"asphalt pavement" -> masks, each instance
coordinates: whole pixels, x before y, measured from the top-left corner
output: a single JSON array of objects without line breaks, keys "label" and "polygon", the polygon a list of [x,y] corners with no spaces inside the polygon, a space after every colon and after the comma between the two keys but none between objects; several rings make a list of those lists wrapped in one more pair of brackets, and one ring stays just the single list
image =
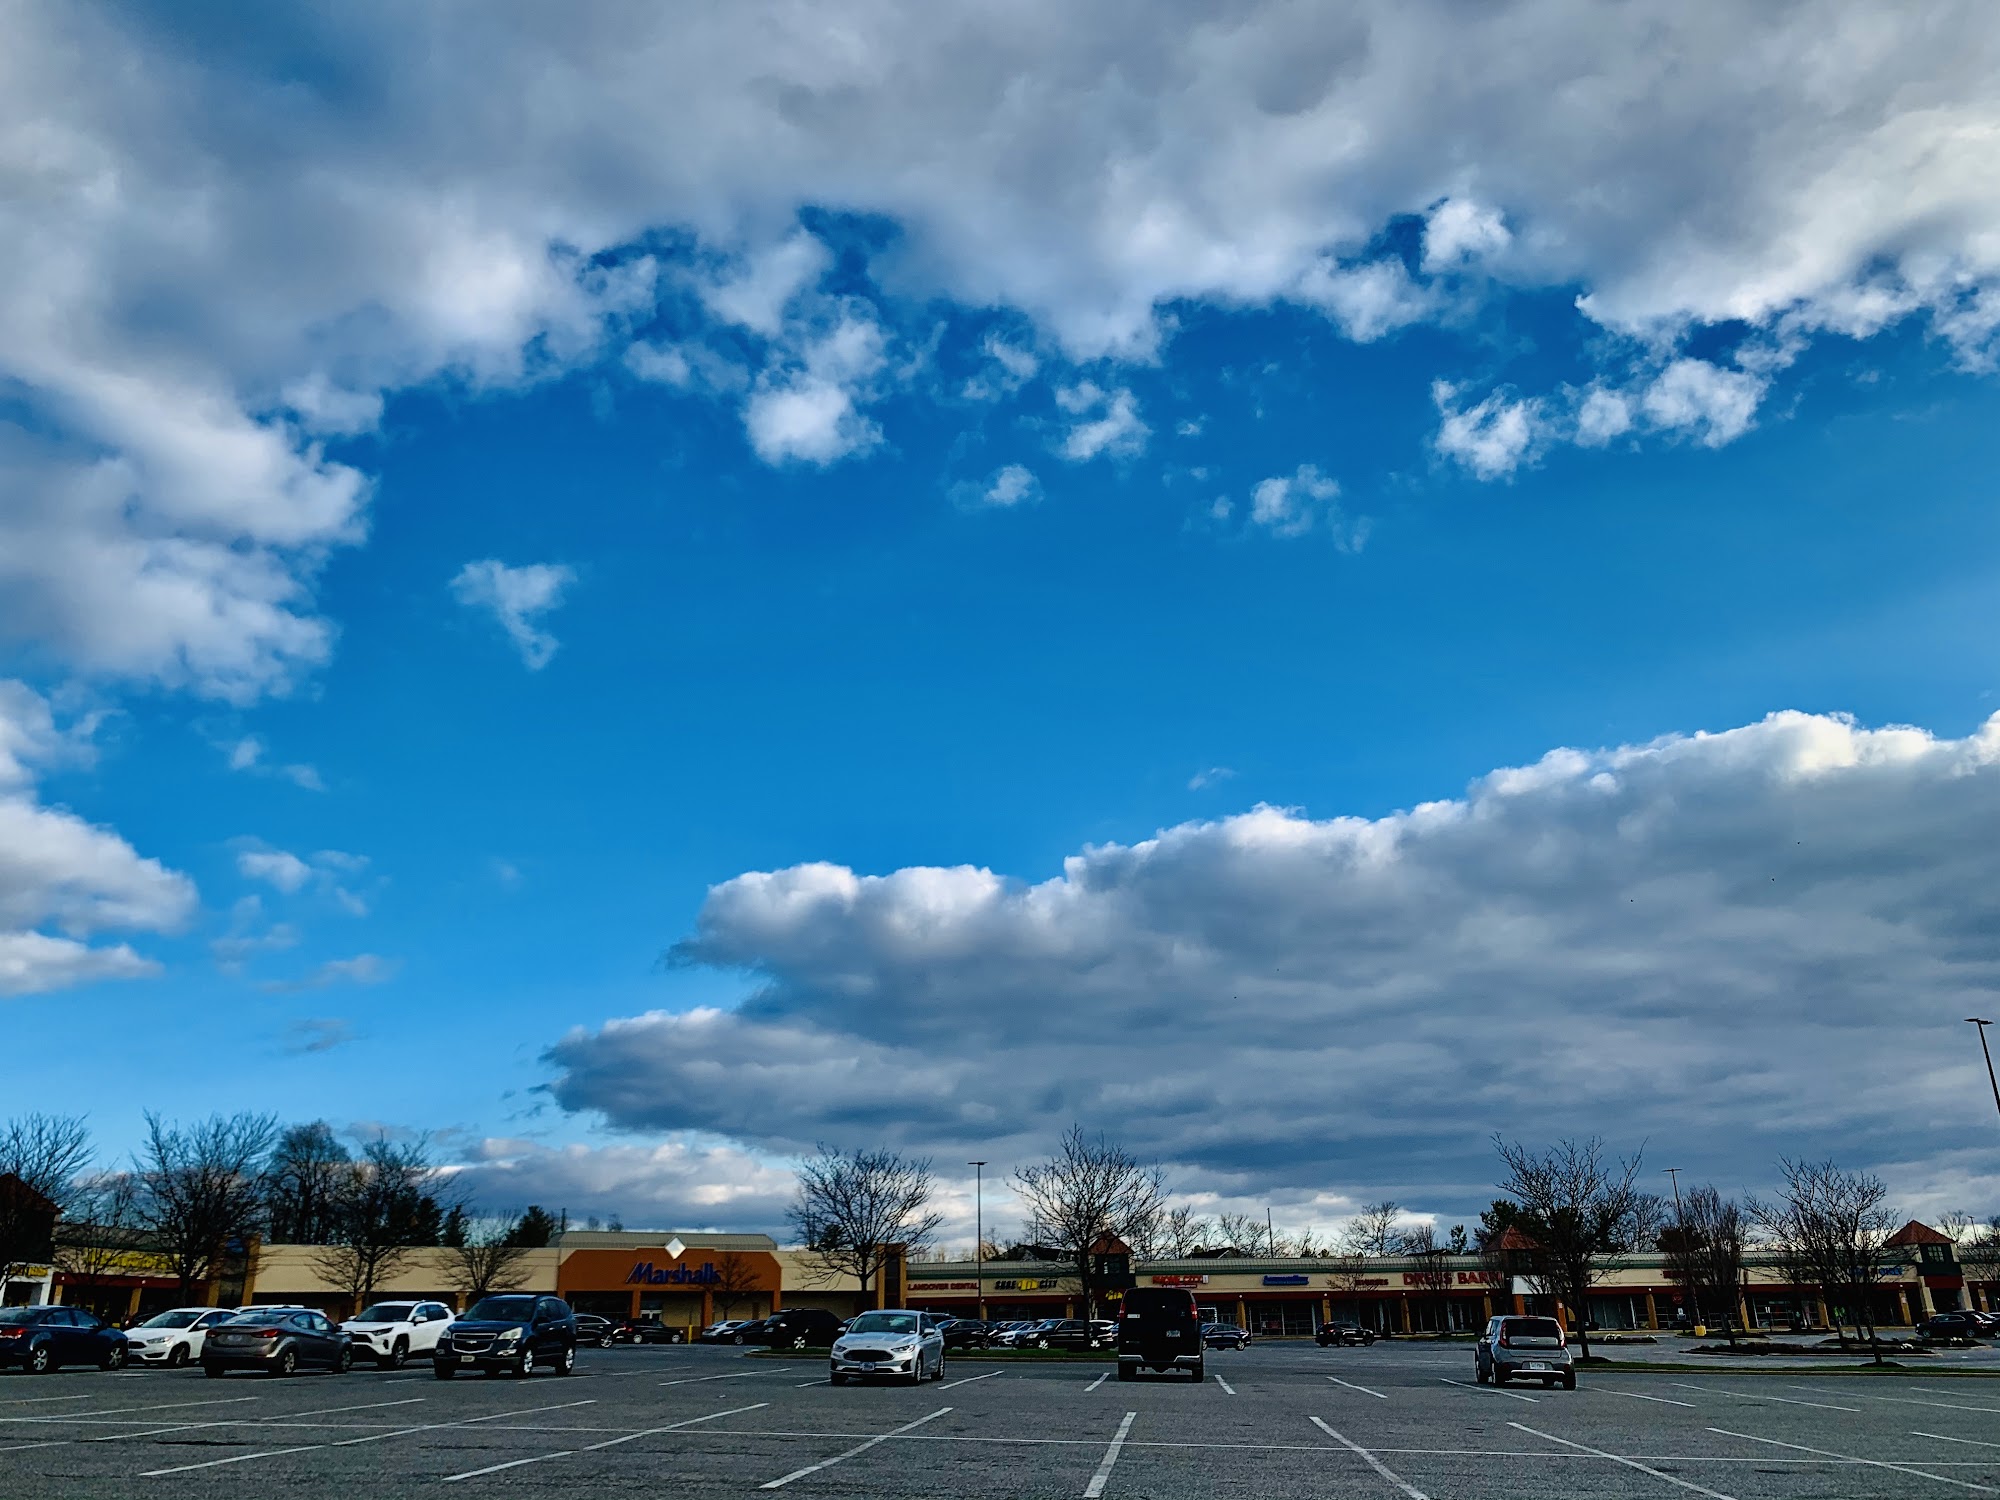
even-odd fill
[{"label": "asphalt pavement", "polygon": [[575,1375],[435,1381],[426,1370],[210,1380],[191,1372],[144,1371],[0,1377],[0,1495],[8,1500],[277,1494],[323,1500],[423,1495],[929,1497],[1351,1497],[1372,1500],[1573,1496],[1807,1497],[2000,1496],[2000,1380],[1952,1378],[1942,1366],[1888,1378],[1773,1372],[1585,1371],[1576,1392],[1474,1386],[1469,1349],[1394,1342],[1356,1350],[1283,1343],[1209,1355],[1210,1379],[1120,1382],[1106,1364],[997,1364],[954,1358],[942,1383],[831,1387],[821,1363],[745,1358],[740,1351],[676,1348],[587,1351]]}]

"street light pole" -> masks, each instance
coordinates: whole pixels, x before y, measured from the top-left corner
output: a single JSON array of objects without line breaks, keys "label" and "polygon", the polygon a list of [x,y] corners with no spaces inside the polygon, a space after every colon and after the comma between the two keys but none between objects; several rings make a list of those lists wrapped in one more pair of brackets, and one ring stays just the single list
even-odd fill
[{"label": "street light pole", "polygon": [[1700,1321],[1698,1299],[1693,1271],[1693,1258],[1688,1244],[1684,1213],[1678,1186],[1678,1174],[1682,1169],[1663,1169],[1672,1181],[1676,1211],[1677,1233],[1679,1237],[1679,1251],[1684,1272],[1687,1277],[1685,1286],[1691,1328]]},{"label": "street light pole", "polygon": [[975,1199],[975,1254],[976,1316],[983,1322],[985,1318],[983,1271],[983,1166],[988,1163],[981,1160],[967,1163],[975,1167],[976,1176]]},{"label": "street light pole", "polygon": [[1996,1105],[1996,1110],[2000,1110],[2000,1079],[1996,1079],[1994,1066],[1986,1035],[1986,1028],[1994,1023],[1990,1019],[1976,1018],[1966,1018],[1969,1024],[1974,1024],[1977,1028]]}]

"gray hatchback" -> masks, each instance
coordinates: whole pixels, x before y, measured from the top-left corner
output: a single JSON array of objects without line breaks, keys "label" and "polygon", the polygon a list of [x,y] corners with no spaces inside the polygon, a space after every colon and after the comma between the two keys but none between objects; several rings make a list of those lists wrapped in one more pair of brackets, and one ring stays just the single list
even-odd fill
[{"label": "gray hatchback", "polygon": [[1492,1317],[1475,1346],[1475,1372],[1477,1383],[1503,1385],[1516,1378],[1540,1380],[1546,1389],[1560,1383],[1567,1389],[1575,1390],[1576,1378],[1564,1328],[1554,1318],[1521,1316]]}]

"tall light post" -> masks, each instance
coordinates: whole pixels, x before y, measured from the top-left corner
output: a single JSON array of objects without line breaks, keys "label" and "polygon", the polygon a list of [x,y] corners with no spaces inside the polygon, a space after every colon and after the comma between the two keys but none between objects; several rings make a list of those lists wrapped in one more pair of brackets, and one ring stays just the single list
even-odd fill
[{"label": "tall light post", "polygon": [[985,1319],[983,1271],[983,1167],[987,1162],[980,1160],[967,1163],[975,1166],[975,1253],[976,1315],[982,1323]]},{"label": "tall light post", "polygon": [[1994,1066],[1986,1036],[1986,1028],[1994,1023],[1987,1018],[1966,1018],[1968,1023],[1976,1025],[1996,1105],[1996,1110],[2000,1110],[2000,1079],[1996,1079]]},{"label": "tall light post", "polygon": [[1700,1321],[1698,1299],[1693,1272],[1693,1257],[1688,1242],[1681,1197],[1678,1187],[1678,1174],[1682,1169],[1663,1169],[1672,1182],[1676,1211],[1677,1234],[1679,1238],[1679,1253],[1686,1278],[1685,1288],[1688,1304],[1688,1311],[1691,1328]]}]

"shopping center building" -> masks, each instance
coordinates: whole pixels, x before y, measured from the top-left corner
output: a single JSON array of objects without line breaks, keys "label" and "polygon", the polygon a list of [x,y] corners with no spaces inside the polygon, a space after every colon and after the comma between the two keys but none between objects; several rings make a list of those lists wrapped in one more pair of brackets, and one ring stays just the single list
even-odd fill
[{"label": "shopping center building", "polygon": [[[581,1311],[616,1318],[648,1318],[691,1331],[722,1317],[758,1318],[781,1308],[820,1307],[845,1316],[874,1305],[906,1305],[944,1313],[1012,1319],[1083,1315],[1073,1272],[1052,1260],[913,1261],[891,1254],[880,1286],[863,1290],[851,1277],[826,1277],[809,1257],[760,1234],[571,1231],[550,1247],[524,1251],[506,1277],[506,1289],[553,1293]],[[1327,1321],[1351,1321],[1387,1334],[1473,1329],[1496,1312],[1561,1311],[1535,1288],[1532,1249],[1520,1247],[1516,1264],[1494,1267],[1475,1255],[1426,1261],[1404,1258],[1261,1258],[1242,1255],[1133,1263],[1137,1284],[1187,1287],[1208,1319],[1271,1335],[1308,1336]],[[1914,1222],[1893,1237],[1891,1262],[1875,1291],[1874,1321],[1881,1327],[1905,1327],[1937,1311],[1966,1306],[1992,1309],[2000,1299],[2000,1280],[1968,1280],[1946,1236]],[[210,1303],[300,1303],[342,1318],[357,1310],[321,1246],[274,1244],[253,1247],[216,1287],[197,1289],[191,1300]],[[117,1321],[149,1314],[179,1301],[178,1286],[162,1258],[134,1251],[86,1278],[43,1266],[26,1267],[5,1288],[7,1300],[80,1302]],[[1662,1255],[1627,1256],[1607,1271],[1591,1297],[1591,1321],[1603,1330],[1671,1327],[1683,1302]],[[1815,1291],[1788,1283],[1775,1260],[1750,1256],[1737,1321],[1745,1327],[1827,1326],[1828,1310]],[[375,1298],[426,1298],[461,1305],[454,1251],[414,1249],[374,1289]]]}]

